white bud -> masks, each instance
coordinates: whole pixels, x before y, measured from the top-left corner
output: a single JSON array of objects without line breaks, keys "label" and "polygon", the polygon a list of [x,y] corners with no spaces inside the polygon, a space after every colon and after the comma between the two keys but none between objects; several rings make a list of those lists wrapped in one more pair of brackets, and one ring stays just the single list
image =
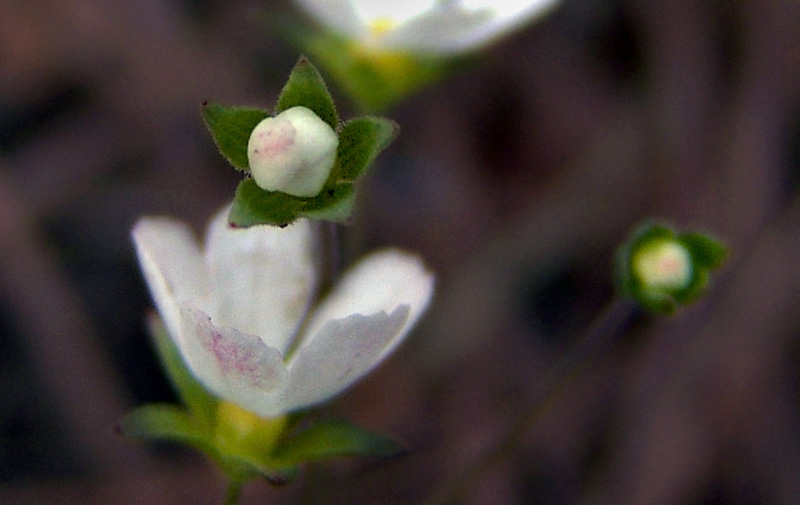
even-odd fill
[{"label": "white bud", "polygon": [[307,107],[297,106],[286,110],[274,117],[269,117],[261,121],[252,131],[248,144],[248,160],[252,176],[258,186],[269,191],[278,191],[300,197],[313,197],[320,193],[328,178],[335,161],[338,147],[338,136],[332,128]]},{"label": "white bud", "polygon": [[647,245],[635,254],[632,267],[635,273],[648,289],[681,289],[687,287],[692,278],[692,258],[685,246],[675,241],[660,241],[651,245]]}]

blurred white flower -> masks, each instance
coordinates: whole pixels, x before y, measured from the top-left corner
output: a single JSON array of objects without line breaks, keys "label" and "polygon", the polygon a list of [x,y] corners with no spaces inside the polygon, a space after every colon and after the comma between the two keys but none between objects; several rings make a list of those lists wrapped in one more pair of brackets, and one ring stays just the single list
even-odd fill
[{"label": "blurred white flower", "polygon": [[326,182],[335,162],[339,140],[333,128],[306,107],[295,106],[273,117],[267,117],[254,128],[248,141],[248,160],[252,176],[258,186],[269,191],[279,191],[296,196],[313,197],[320,193]]},{"label": "blurred white flower", "polygon": [[543,14],[556,4],[558,0],[507,0],[490,2],[485,0],[401,0],[395,1],[357,0],[295,0],[298,4],[320,23],[332,30],[376,49],[445,54],[471,50],[487,44]]},{"label": "blurred white flower", "polygon": [[157,307],[170,334],[191,372],[213,393],[263,417],[273,417],[323,402],[347,388],[383,360],[402,340],[428,306],[433,290],[434,279],[417,257],[394,249],[373,253],[356,264],[317,306],[311,307],[317,288],[316,234],[310,221],[301,220],[285,228],[261,226],[235,230],[227,225],[228,208],[213,217],[202,249],[186,224],[166,217],[141,218],[132,232],[139,260]]}]

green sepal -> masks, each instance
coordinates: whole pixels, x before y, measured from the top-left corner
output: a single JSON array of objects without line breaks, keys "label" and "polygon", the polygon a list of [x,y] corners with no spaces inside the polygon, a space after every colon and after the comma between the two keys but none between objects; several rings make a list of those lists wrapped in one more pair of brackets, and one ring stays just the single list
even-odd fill
[{"label": "green sepal", "polygon": [[248,178],[241,181],[236,191],[232,207],[228,218],[231,226],[243,228],[263,224],[284,226],[301,217],[307,217],[341,223],[347,222],[351,216],[355,189],[352,184],[347,182],[325,187],[319,195],[309,198],[298,197],[279,192],[271,192],[261,189],[253,179]]},{"label": "green sepal", "polygon": [[187,411],[175,405],[167,404],[150,404],[138,408],[128,414],[123,418],[118,427],[121,433],[128,436],[149,440],[169,441],[189,445],[207,453],[215,453],[213,441],[207,427],[203,426]]},{"label": "green sepal", "polygon": [[275,109],[276,115],[290,108],[297,106],[302,106],[311,110],[336,131],[339,126],[339,119],[334,102],[321,75],[307,58],[301,57],[293,69],[287,82],[280,94]]},{"label": "green sepal", "polygon": [[299,465],[295,464],[278,464],[271,461],[267,464],[257,460],[240,457],[236,455],[223,455],[214,458],[228,478],[229,480],[243,483],[257,477],[263,477],[273,484],[280,485],[288,483],[296,477],[299,472]]},{"label": "green sepal", "polygon": [[320,461],[338,457],[347,456],[391,457],[405,452],[405,448],[399,442],[357,426],[344,420],[338,419],[322,419],[291,434],[278,444],[273,454],[274,459],[289,462]]},{"label": "green sepal", "polygon": [[349,121],[344,125],[339,136],[339,144],[337,156],[337,163],[333,168],[330,180],[338,181],[339,180],[352,181],[359,177],[373,162],[380,152],[388,146],[396,137],[399,131],[399,126],[394,122],[385,118],[371,117],[361,117]]},{"label": "green sepal", "polygon": [[264,119],[269,116],[267,111],[255,108],[235,107],[229,107],[212,101],[208,101],[203,103],[203,114],[204,120],[221,154],[236,168],[243,171],[249,172],[249,162],[247,152],[247,148],[250,136],[254,128]]},{"label": "green sepal", "polygon": [[199,423],[209,428],[214,425],[218,401],[216,397],[210,394],[205,387],[200,384],[188,369],[176,346],[170,337],[160,317],[153,314],[148,319],[148,326],[154,342],[162,366],[182,403],[186,406]]},{"label": "green sepal", "polygon": [[710,278],[709,271],[701,267],[696,267],[691,280],[688,286],[682,290],[671,293],[675,301],[680,305],[688,305],[701,297],[704,293],[708,285]]},{"label": "green sepal", "polygon": [[631,295],[640,305],[649,311],[665,315],[673,314],[678,309],[678,301],[673,295],[664,293],[639,289],[632,292]]},{"label": "green sepal", "polygon": [[698,233],[684,233],[678,237],[679,241],[685,245],[692,255],[695,262],[702,267],[709,269],[715,269],[719,267],[728,255],[729,250],[723,243],[709,236]]}]

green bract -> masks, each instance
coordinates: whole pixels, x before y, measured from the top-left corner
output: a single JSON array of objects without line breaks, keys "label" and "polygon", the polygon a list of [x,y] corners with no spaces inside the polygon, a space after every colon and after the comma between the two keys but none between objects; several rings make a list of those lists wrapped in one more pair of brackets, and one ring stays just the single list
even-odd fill
[{"label": "green bract", "polygon": [[667,314],[674,312],[678,307],[693,302],[705,292],[711,271],[719,267],[727,254],[727,248],[720,242],[706,235],[695,233],[676,234],[669,226],[655,223],[646,223],[633,232],[631,236],[619,250],[617,256],[617,281],[622,294],[634,299],[646,308],[655,312]]},{"label": "green bract", "polygon": [[[343,223],[348,221],[352,214],[356,180],[362,175],[377,156],[397,136],[398,126],[389,119],[367,116],[341,123],[334,103],[320,74],[306,58],[302,57],[297,63],[279,97],[273,115],[260,109],[225,106],[215,102],[204,102],[203,113],[204,119],[220,151],[234,167],[248,174],[237,189],[229,219],[232,226],[245,227],[261,224],[286,225],[301,217],[313,218]],[[248,141],[253,130],[262,120],[298,106],[306,107],[334,129],[339,138],[335,161],[327,180],[318,194],[308,197],[290,195],[279,191],[267,191],[258,186],[250,176],[248,156]]]},{"label": "green bract", "polygon": [[120,431],[126,435],[149,440],[164,440],[188,445],[205,453],[218,464],[231,482],[240,484],[260,475],[275,483],[285,482],[295,476],[300,463],[325,460],[343,456],[367,456],[388,457],[402,452],[402,446],[394,441],[339,419],[309,419],[300,414],[270,418],[262,418],[233,404],[210,395],[191,375],[159,319],[153,318],[151,327],[160,359],[183,405],[153,404],[140,407],[126,416],[119,425]]}]

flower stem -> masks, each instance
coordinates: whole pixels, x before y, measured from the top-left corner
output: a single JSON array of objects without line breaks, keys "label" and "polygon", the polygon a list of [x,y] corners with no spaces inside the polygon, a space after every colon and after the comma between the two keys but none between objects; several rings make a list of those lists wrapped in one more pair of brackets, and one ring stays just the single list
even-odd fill
[{"label": "flower stem", "polygon": [[232,479],[229,483],[227,488],[225,494],[223,505],[236,505],[238,502],[243,482],[239,480]]},{"label": "flower stem", "polygon": [[445,480],[430,493],[422,503],[424,505],[441,505],[457,503],[465,493],[469,485],[473,484],[490,468],[511,454],[531,427],[542,415],[548,411],[557,395],[578,376],[592,360],[597,358],[616,338],[621,335],[640,313],[639,305],[627,299],[614,299],[583,335],[551,369],[545,380],[541,382],[540,387],[532,402],[513,419],[508,428],[473,461],[451,478]]}]

